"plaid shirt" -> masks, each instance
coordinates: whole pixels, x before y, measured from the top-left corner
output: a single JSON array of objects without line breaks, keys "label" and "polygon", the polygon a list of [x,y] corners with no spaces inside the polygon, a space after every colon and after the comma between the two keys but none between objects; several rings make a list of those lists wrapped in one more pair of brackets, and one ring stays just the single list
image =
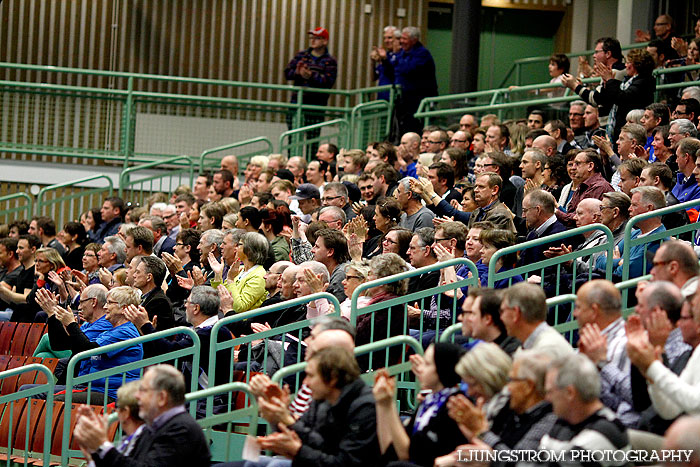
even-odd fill
[{"label": "plaid shirt", "polygon": [[303,240],[298,238],[291,238],[291,245],[292,261],[297,265],[302,263],[306,261],[310,261],[314,259],[314,256],[312,252],[312,246],[307,240]]},{"label": "plaid shirt", "polygon": [[[324,54],[319,57],[313,56],[311,47],[297,53],[293,59],[288,64],[284,71],[287,80],[293,80],[293,85],[298,86],[329,89],[333,87],[337,77],[337,60],[329,54],[327,48]],[[329,94],[325,94],[308,92],[303,92],[303,103],[314,105],[326,105],[329,98]],[[311,75],[308,79],[304,78],[296,73],[297,64],[301,62],[305,63],[311,71]],[[291,103],[297,103],[297,93],[293,92]]]}]

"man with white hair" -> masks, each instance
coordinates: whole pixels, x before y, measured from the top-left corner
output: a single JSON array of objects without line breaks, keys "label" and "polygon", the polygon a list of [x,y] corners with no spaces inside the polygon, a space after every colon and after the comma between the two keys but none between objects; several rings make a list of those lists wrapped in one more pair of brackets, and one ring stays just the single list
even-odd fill
[{"label": "man with white hair", "polygon": [[420,29],[413,26],[403,28],[399,42],[402,50],[397,54],[396,62],[393,68],[395,83],[401,86],[402,92],[401,100],[397,104],[396,112],[399,122],[400,134],[410,131],[418,133],[422,128],[421,122],[413,116],[423,98],[437,96],[437,82],[435,72],[435,63],[431,54],[420,41]]},{"label": "man with white hair", "polygon": [[411,231],[424,227],[432,227],[432,221],[435,217],[434,213],[422,204],[421,197],[418,193],[411,191],[410,183],[411,177],[406,177],[401,180],[394,194],[401,205],[402,213],[399,225]]},{"label": "man with white hair", "polygon": [[[390,25],[383,28],[383,47],[379,47],[373,46],[370,54],[370,58],[372,62],[372,79],[377,81],[377,86],[392,85],[394,84],[393,66],[385,66],[385,63],[394,64],[396,60],[396,56],[401,48],[399,42],[401,34],[401,30],[395,26]],[[382,91],[377,94],[377,99],[390,101],[390,91]]]}]

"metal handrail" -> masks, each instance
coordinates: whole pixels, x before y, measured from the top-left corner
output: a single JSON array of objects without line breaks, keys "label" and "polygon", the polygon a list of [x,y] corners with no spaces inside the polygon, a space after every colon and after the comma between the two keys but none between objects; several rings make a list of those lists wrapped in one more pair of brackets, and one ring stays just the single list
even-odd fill
[{"label": "metal handrail", "polygon": [[[266,143],[267,147],[267,152],[268,154],[273,152],[273,146],[268,137],[261,136],[236,142],[213,148],[208,149],[202,152],[199,159],[199,166],[202,173],[205,169],[205,161],[207,156],[214,153],[226,150],[234,149],[243,146],[260,142],[262,143]],[[238,174],[234,174],[236,177]]]},{"label": "metal handrail", "polygon": [[[88,393],[92,381],[117,375],[122,375],[128,371],[144,368],[151,365],[191,355],[192,361],[193,374],[191,379],[190,392],[196,391],[198,387],[198,380],[196,370],[199,366],[200,356],[200,339],[194,329],[180,326],[173,328],[84,351],[72,356],[68,363],[66,371],[66,382],[64,418],[61,461],[61,465],[68,465],[68,459],[71,453],[69,446],[71,417],[70,413],[72,401],[72,390],[76,384],[88,383]],[[179,334],[186,334],[194,341],[191,347],[169,352],[137,361],[92,373],[75,377],[76,367],[81,361],[114,351],[139,345]],[[190,413],[194,416],[195,408],[193,404],[190,408]],[[107,378],[105,384],[105,395],[108,389],[109,383]]]}]

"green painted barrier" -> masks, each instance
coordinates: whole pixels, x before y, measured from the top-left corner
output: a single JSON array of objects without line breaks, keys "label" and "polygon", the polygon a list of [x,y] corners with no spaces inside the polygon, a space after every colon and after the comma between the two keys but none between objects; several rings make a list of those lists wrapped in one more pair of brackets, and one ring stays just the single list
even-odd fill
[{"label": "green painted barrier", "polygon": [[[120,173],[119,191],[120,197],[144,205],[146,198],[154,193],[163,192],[170,195],[179,185],[193,186],[194,178],[194,161],[188,156],[183,155],[126,168]],[[149,174],[154,171],[158,173]]]},{"label": "green painted barrier", "polygon": [[[87,384],[87,399],[91,399],[93,381],[111,376],[120,376],[123,384],[126,380],[126,372],[133,370],[139,370],[142,374],[146,367],[157,364],[174,362],[174,367],[179,368],[178,361],[183,358],[191,359],[192,369],[199,368],[201,343],[198,336],[192,328],[182,327],[177,327],[170,329],[85,351],[72,356],[67,366],[63,434],[62,444],[61,465],[68,465],[70,458],[82,458],[82,453],[78,450],[69,449],[70,429],[71,418],[70,414],[73,397],[72,389],[79,385]],[[80,376],[75,376],[78,365],[84,360],[126,348],[179,334],[186,334],[193,340],[193,347],[181,349],[100,371]],[[198,381],[197,377],[191,377],[190,392],[195,392],[198,388]],[[190,405],[190,415],[195,416],[195,404]],[[104,389],[106,394],[109,389],[109,380],[106,379]],[[105,408],[108,400],[104,397]]]},{"label": "green painted barrier", "polygon": [[[386,310],[388,323],[393,319],[402,322],[403,335],[411,335],[420,341],[433,335],[438,339],[441,332],[450,325],[456,323],[456,318],[460,311],[458,307],[458,300],[453,300],[443,296],[444,292],[451,291],[455,293],[463,287],[478,287],[478,273],[475,265],[469,260],[465,258],[456,258],[451,260],[437,263],[433,265],[408,271],[395,275],[360,284],[355,290],[351,298],[351,323],[357,327],[359,318],[370,313],[370,342],[374,342],[391,337],[391,326],[387,326],[387,335],[375,335],[374,326],[377,312]],[[473,276],[452,283],[423,290],[392,299],[361,307],[357,306],[359,297],[372,288],[422,275],[434,271],[450,267],[458,268],[466,265]],[[422,311],[420,317],[409,323],[407,306],[418,301],[418,309]],[[425,311],[431,309],[432,296],[435,296],[435,317],[427,316]],[[400,306],[403,311],[400,316],[392,316],[391,307]],[[369,368],[374,368],[373,361],[374,355],[369,354]],[[389,354],[385,353],[384,367],[388,365]]]},{"label": "green painted barrier", "polygon": [[[305,156],[307,160],[311,160],[315,154],[305,154],[305,149],[309,145],[333,142],[337,147],[346,147],[348,143],[348,134],[350,126],[346,119],[335,119],[329,121],[318,123],[287,131],[280,135],[279,142],[279,153],[288,152],[289,157],[299,156],[303,157]],[[320,134],[316,137],[307,137],[307,131],[329,129],[336,126],[339,128],[333,133],[325,135]]]},{"label": "green painted barrier", "polygon": [[[632,249],[639,247],[643,248],[641,257],[643,275],[646,275],[649,268],[648,259],[649,248],[652,248],[670,237],[677,237],[685,234],[689,234],[689,239],[694,243],[697,237],[698,223],[691,223],[639,238],[631,239],[632,231],[637,223],[644,220],[700,206],[700,200],[692,200],[680,204],[649,212],[633,217],[628,221],[625,227],[624,240],[624,249],[622,252],[622,281],[627,281],[636,277],[631,277],[630,270]],[[624,288],[622,291],[623,308],[628,310],[629,288]]]},{"label": "green painted barrier", "polygon": [[[113,184],[111,178],[105,175],[95,175],[63,183],[48,186],[41,189],[37,196],[36,207],[36,214],[51,217],[56,223],[57,229],[61,229],[66,222],[79,219],[80,214],[96,206],[101,206],[105,197],[113,196]],[[79,185],[100,180],[105,185],[101,187],[81,189]],[[60,194],[61,191],[68,191],[68,193]],[[80,191],[71,192],[74,188]]]},{"label": "green painted barrier", "polygon": [[[209,352],[209,367],[207,373],[211,385],[226,383],[234,381],[234,369],[233,364],[229,376],[229,381],[216,381],[216,355],[220,352],[230,352],[230,361],[238,363],[240,370],[245,372],[246,383],[249,381],[253,359],[252,353],[253,341],[261,341],[257,350],[262,357],[262,368],[264,372],[268,367],[268,363],[272,364],[272,346],[279,345],[274,350],[280,352],[279,359],[280,367],[284,366],[288,345],[294,341],[300,347],[305,337],[305,333],[313,322],[313,319],[305,319],[258,333],[238,337],[222,342],[218,341],[219,330],[223,327],[249,319],[273,320],[265,317],[288,308],[304,305],[318,299],[328,299],[333,310],[329,315],[340,316],[340,305],[336,297],[325,292],[302,297],[220,319],[212,328]],[[237,357],[236,346],[248,346],[245,361],[240,361]],[[213,416],[213,400],[208,400],[207,405],[207,417]],[[301,353],[297,352],[296,361],[301,361]],[[299,386],[298,380],[292,390]]]},{"label": "green painted barrier", "polygon": [[[261,136],[205,150],[200,156],[199,163],[199,169],[201,173],[208,169],[217,170],[220,166],[220,162],[223,157],[211,156],[224,151],[229,152],[233,149],[239,150],[235,153],[239,163],[239,167],[244,167],[253,156],[260,155],[268,155],[273,152],[273,146],[269,139]],[[240,152],[239,149],[247,146],[261,144],[266,146],[260,149],[254,150],[249,149],[244,152]],[[235,177],[240,174],[234,174]]]},{"label": "green painted barrier", "polygon": [[[25,464],[40,459],[44,467],[49,467],[51,460],[51,453],[54,386],[54,376],[46,366],[39,364],[30,364],[8,370],[0,373],[0,380],[3,384],[11,378],[16,378],[28,373],[35,372],[42,374],[47,382],[28,389],[18,390],[10,394],[0,396],[0,413],[3,417],[3,423],[8,432],[7,439],[0,439],[0,443],[3,447],[2,451],[7,455],[7,466],[13,465],[13,462]],[[31,415],[32,407],[30,403],[31,398],[38,395],[45,395],[46,401],[43,412],[40,416],[44,423],[44,429],[43,433],[36,432],[34,436],[43,436],[42,451],[35,451],[29,444],[36,425],[31,424],[33,417],[37,424],[39,419]],[[16,404],[26,403],[26,407],[23,411],[25,420],[24,426],[20,426],[20,420],[15,420]],[[24,430],[24,437],[25,441],[23,446],[14,447],[15,440],[12,435],[19,436],[20,430]]]},{"label": "green painted barrier", "polygon": [[33,214],[33,197],[25,193],[16,193],[0,197],[0,222],[8,224],[16,219],[30,219]]}]

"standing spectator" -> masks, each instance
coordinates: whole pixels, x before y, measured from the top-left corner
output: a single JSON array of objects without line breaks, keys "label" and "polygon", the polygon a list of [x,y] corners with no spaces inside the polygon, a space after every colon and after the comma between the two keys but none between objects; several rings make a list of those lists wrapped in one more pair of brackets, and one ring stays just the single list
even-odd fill
[{"label": "standing spectator", "polygon": [[[293,82],[294,86],[331,89],[337,78],[337,60],[329,54],[327,46],[329,39],[329,31],[321,26],[308,31],[310,38],[310,47],[297,53],[284,70],[285,78]],[[330,94],[316,93],[304,91],[301,104],[326,106]],[[303,122],[297,122],[301,126],[307,126],[323,121],[323,114],[319,115],[317,111],[303,111]],[[307,138],[312,139],[318,137],[320,133],[320,129],[307,132]],[[287,117],[288,128],[293,130],[293,118],[294,112],[290,112]],[[309,157],[316,154],[318,144],[311,144]],[[298,93],[293,92],[291,103],[298,103]]]},{"label": "standing spectator", "polygon": [[347,264],[350,259],[347,241],[344,235],[339,230],[323,229],[317,233],[317,238],[312,249],[314,256],[314,260],[319,262],[326,266],[330,275],[329,284],[326,291],[336,297],[341,304],[347,298],[344,292],[342,282],[345,278],[345,271]]},{"label": "standing spectator", "polygon": [[413,115],[417,110],[422,99],[438,95],[435,71],[435,64],[432,56],[420,41],[420,29],[412,26],[403,29],[400,40],[401,49],[396,58],[396,63],[394,67],[395,83],[402,87],[402,96],[396,107],[396,112],[399,123],[399,135],[408,132],[420,133],[422,125]]},{"label": "standing spectator", "polygon": [[395,192],[395,195],[401,205],[402,213],[399,225],[404,228],[413,231],[419,228],[426,227],[432,227],[432,221],[436,215],[421,203],[421,196],[417,193],[411,190],[411,186],[410,181],[416,179],[407,177],[399,181],[399,185]]},{"label": "standing spectator", "polygon": [[[399,28],[390,25],[385,27],[383,31],[383,47],[377,47],[373,46],[370,54],[370,58],[372,62],[372,81],[377,80],[377,86],[394,85],[393,66],[396,60],[396,56],[401,49],[400,41],[401,31]],[[377,98],[381,100],[390,100],[390,91],[383,91],[378,93]],[[385,67],[385,62],[390,65]]]}]

